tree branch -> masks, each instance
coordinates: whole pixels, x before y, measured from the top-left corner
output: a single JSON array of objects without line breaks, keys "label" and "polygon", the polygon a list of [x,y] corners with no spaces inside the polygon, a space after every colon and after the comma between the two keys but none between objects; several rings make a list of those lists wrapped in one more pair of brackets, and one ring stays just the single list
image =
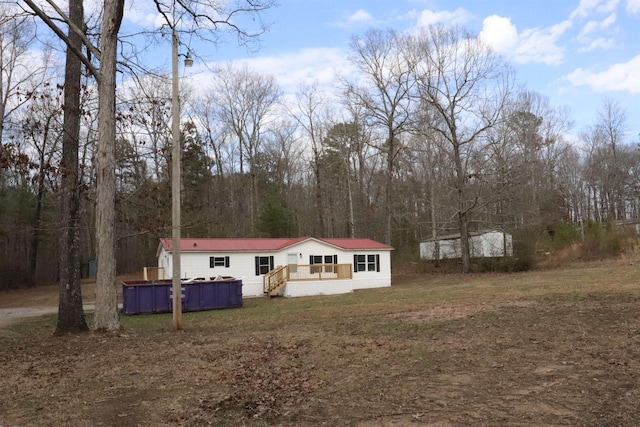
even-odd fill
[{"label": "tree branch", "polygon": [[85,31],[77,27],[57,5],[51,0],[46,0],[54,9],[58,13],[65,23],[67,23],[74,32],[82,39],[83,43],[100,62],[100,52],[92,43],[86,36]]},{"label": "tree branch", "polygon": [[[32,9],[35,14],[43,20],[43,21],[66,45],[80,60],[87,68],[96,80],[100,78],[98,70],[81,51],[75,48],[70,42],[67,36],[53,21],[50,17],[31,0],[25,0],[25,3]],[[68,21],[65,22],[70,25]],[[88,45],[87,48],[91,49]]]}]

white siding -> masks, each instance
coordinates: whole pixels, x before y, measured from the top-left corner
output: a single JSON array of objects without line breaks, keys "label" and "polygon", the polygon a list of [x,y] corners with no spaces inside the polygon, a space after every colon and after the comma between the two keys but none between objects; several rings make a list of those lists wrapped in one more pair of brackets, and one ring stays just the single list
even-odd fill
[{"label": "white siding", "polygon": [[354,291],[350,280],[325,280],[323,281],[289,281],[282,290],[280,294],[287,297],[311,296],[320,295],[332,295],[350,293]]},{"label": "white siding", "polygon": [[473,236],[481,245],[481,256],[488,257],[500,257],[505,256],[505,243],[503,239],[506,239],[506,248],[507,256],[511,256],[513,253],[512,242],[512,238],[511,234],[494,231],[492,232],[486,233],[480,236]]},{"label": "white siding", "polygon": [[172,276],[172,261],[171,254],[170,254],[163,249],[162,249],[160,254],[158,258],[158,267],[160,267],[164,268],[165,272],[165,277],[167,277],[171,278]]},{"label": "white siding", "polygon": [[380,259],[379,265],[381,270],[377,272],[362,271],[353,273],[352,285],[354,290],[361,289],[385,287],[391,286],[391,270],[390,251],[353,251],[348,253],[349,260],[345,261],[345,263],[353,264],[353,254],[367,255],[371,254],[375,255],[379,255]]},{"label": "white siding", "polygon": [[[451,239],[449,240],[443,240],[439,241],[439,259],[452,259],[461,257],[460,239]],[[422,259],[427,259],[431,260],[435,259],[435,242],[429,240],[429,242],[420,242],[420,255]]]},{"label": "white siding", "polygon": [[[353,264],[354,254],[367,255],[371,254],[379,255],[380,272],[353,272],[353,280],[348,281],[349,290],[344,289],[344,284],[331,285],[336,281],[303,282],[304,286],[299,286],[292,281],[290,291],[285,291],[285,295],[291,296],[312,295],[349,292],[355,289],[386,287],[391,286],[390,250],[378,251],[348,251],[314,240],[307,240],[277,252],[203,252],[181,251],[181,277],[186,278],[226,276],[232,276],[243,279],[243,296],[258,296],[263,295],[263,275],[255,275],[255,256],[274,256],[274,267],[287,264],[288,260],[288,254],[296,253],[298,264],[309,264],[311,255],[322,256],[337,255],[337,264]],[[164,267],[167,276],[172,277],[171,255],[162,248],[158,257],[158,267]],[[229,256],[229,267],[220,267],[210,268],[210,260],[211,256],[220,257]]]},{"label": "white siding", "polygon": [[[509,233],[505,233],[498,231],[492,231],[470,237],[470,251],[471,257],[500,257],[505,256],[505,243],[502,238],[506,239],[506,253],[508,257],[513,255],[512,237]],[[440,259],[454,259],[461,258],[461,238],[454,239],[440,240]],[[420,242],[420,258],[428,260],[434,260],[435,241]]]}]

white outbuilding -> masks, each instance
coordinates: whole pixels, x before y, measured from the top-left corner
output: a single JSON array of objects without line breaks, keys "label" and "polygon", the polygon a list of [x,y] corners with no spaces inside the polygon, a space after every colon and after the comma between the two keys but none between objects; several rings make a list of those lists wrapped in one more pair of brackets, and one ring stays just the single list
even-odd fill
[{"label": "white outbuilding", "polygon": [[[513,244],[511,234],[498,230],[484,230],[486,231],[471,232],[469,241],[470,249],[470,254],[472,258],[504,257],[513,255]],[[459,233],[439,237],[438,239],[432,239],[424,241],[420,243],[420,258],[427,260],[435,260],[436,258],[440,260],[461,258],[461,238]]]}]

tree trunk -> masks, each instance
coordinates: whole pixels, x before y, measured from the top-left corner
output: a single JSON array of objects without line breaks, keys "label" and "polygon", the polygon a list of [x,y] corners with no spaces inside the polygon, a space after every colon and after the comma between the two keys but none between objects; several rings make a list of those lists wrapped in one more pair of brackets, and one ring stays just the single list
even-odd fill
[{"label": "tree trunk", "polygon": [[347,159],[347,174],[346,183],[347,187],[348,207],[348,237],[353,238],[356,236],[355,229],[355,222],[354,207],[352,190],[351,177],[351,172],[349,169],[349,164]]},{"label": "tree trunk", "polygon": [[458,214],[458,222],[461,238],[462,271],[465,274],[471,272],[470,251],[470,243],[468,227],[468,217],[466,212],[460,211]]},{"label": "tree trunk", "polygon": [[[80,60],[71,50],[67,48],[66,59],[64,94],[64,114],[61,170],[62,174],[61,193],[61,219],[62,229],[60,239],[59,296],[58,316],[55,334],[77,333],[89,330],[84,315],[82,301],[80,277],[79,246],[79,224],[80,216],[78,186],[78,158],[80,127],[80,96],[81,74],[82,65]],[[84,25],[83,0],[69,0],[69,18],[72,23],[81,29]],[[82,39],[69,28],[69,40],[78,50],[82,50]],[[41,197],[41,192],[39,187],[39,200]]]},{"label": "tree trunk", "polygon": [[[36,196],[36,205],[33,226],[32,242],[30,252],[29,284],[33,286],[36,282],[36,277],[38,253],[40,239],[40,235],[42,212],[42,203],[44,191],[44,160],[41,163],[41,170],[38,181]],[[63,162],[62,167],[64,170],[64,157],[62,161]]]},{"label": "tree trunk", "polygon": [[395,134],[390,130],[388,136],[387,170],[386,171],[385,199],[385,218],[386,222],[385,233],[385,243],[390,246],[392,242],[392,228],[393,206],[392,195],[394,194],[393,187],[393,168],[395,152],[394,152]]},{"label": "tree trunk", "polygon": [[430,203],[431,213],[431,236],[434,243],[434,253],[433,251],[434,262],[436,266],[440,266],[440,243],[438,239],[437,226],[437,219],[436,217],[437,213],[435,201],[435,179],[431,175],[431,182],[429,182]]},{"label": "tree trunk", "polygon": [[101,330],[116,330],[120,328],[117,303],[116,281],[115,230],[115,123],[117,37],[123,14],[124,0],[105,0],[103,11],[100,68],[98,87],[99,98],[98,135],[98,146],[96,158],[97,186],[96,215],[96,248],[97,262],[95,328]]},{"label": "tree trunk", "polygon": [[458,204],[458,225],[460,234],[461,248],[462,272],[465,274],[471,271],[468,222],[468,214],[464,199],[465,173],[462,163],[462,159],[460,149],[460,145],[455,141],[453,142],[454,152],[454,159],[456,170],[456,180]]},{"label": "tree trunk", "polygon": [[319,233],[315,237],[326,237],[326,225],[324,211],[325,207],[324,206],[322,194],[322,175],[320,163],[320,156],[317,150],[314,147],[314,164],[315,186],[315,206],[317,218],[317,229]]}]

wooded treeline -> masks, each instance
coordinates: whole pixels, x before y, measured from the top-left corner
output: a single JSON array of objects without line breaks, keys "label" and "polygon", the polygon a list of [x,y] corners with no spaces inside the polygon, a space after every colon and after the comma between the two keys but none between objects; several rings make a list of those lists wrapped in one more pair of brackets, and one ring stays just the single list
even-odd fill
[{"label": "wooded treeline", "polygon": [[[336,77],[333,88],[301,83],[297,94],[284,94],[273,75],[236,64],[227,64],[211,75],[206,88],[182,78],[182,237],[278,237],[283,236],[368,237],[394,245],[396,258],[416,259],[420,240],[448,234],[491,228],[540,235],[566,222],[579,228],[590,222],[605,222],[640,217],[640,154],[637,135],[628,135],[624,111],[614,99],[605,99],[578,141],[566,140],[573,123],[567,107],[553,105],[541,94],[516,86],[516,77],[508,63],[463,28],[434,26],[412,36],[376,29],[352,38],[348,57],[356,73]],[[44,52],[34,61],[35,30],[31,20],[8,15],[0,17],[1,69],[0,92],[0,288],[58,278],[58,242],[61,230],[60,198],[63,127],[63,77],[54,52]],[[135,271],[154,264],[158,238],[171,236],[171,89],[169,77],[151,73],[123,79],[118,89],[116,155],[117,197],[117,259],[119,272]],[[80,250],[84,270],[95,255],[97,95],[93,80],[84,76],[81,97],[81,136],[79,157],[81,178]]]}]

